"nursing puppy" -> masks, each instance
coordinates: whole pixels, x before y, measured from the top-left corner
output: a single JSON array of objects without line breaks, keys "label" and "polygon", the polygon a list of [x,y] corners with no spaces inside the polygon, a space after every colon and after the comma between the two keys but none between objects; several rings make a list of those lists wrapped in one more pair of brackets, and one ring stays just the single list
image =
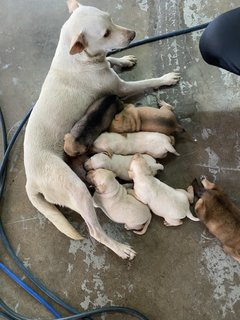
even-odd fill
[{"label": "nursing puppy", "polygon": [[89,156],[86,154],[81,155],[76,157],[69,157],[67,154],[65,157],[65,161],[68,165],[81,180],[86,186],[90,192],[92,194],[94,190],[93,186],[90,184],[87,178],[87,172],[84,166],[84,164],[88,159],[89,161]]},{"label": "nursing puppy", "polygon": [[181,218],[182,219],[186,217],[194,221],[199,221],[199,219],[193,216],[190,210],[189,206],[189,202],[192,203],[194,196],[193,192],[193,188],[191,185],[188,189],[188,191],[181,189],[174,189],[162,182],[158,179],[152,176],[151,171],[149,167],[144,159],[140,154],[135,154],[130,165],[129,174],[130,178],[132,178],[134,182],[134,192],[137,199],[144,203],[148,205],[152,212],[164,218],[164,224],[167,226],[177,226],[182,224]]},{"label": "nursing puppy", "polygon": [[155,107],[143,106],[136,107],[132,104],[124,105],[124,109],[120,113],[116,114],[110,126],[109,131],[112,132],[124,133],[125,132],[135,132],[142,131],[155,132],[159,132],[168,135],[172,135],[179,132],[183,132],[184,130],[177,122],[176,116],[174,115],[172,106],[161,100],[160,105],[160,109]]},{"label": "nursing puppy", "polygon": [[[118,177],[122,179],[127,181],[131,180],[129,177],[128,172],[131,161],[133,156],[125,156],[113,154],[111,157],[103,153],[100,153],[96,154],[86,161],[84,165],[86,170],[88,171],[93,169],[97,169],[101,168],[106,169],[113,171],[116,175]],[[149,166],[153,175],[155,176],[156,175],[158,170],[163,170],[164,168],[162,164],[156,162],[156,160],[152,157],[148,155],[144,154],[145,155],[142,155]]]},{"label": "nursing puppy", "polygon": [[231,256],[240,263],[240,209],[235,205],[232,202],[228,195],[219,187],[215,184],[208,181],[206,176],[202,176],[201,179],[202,187],[199,186],[196,180],[193,183],[194,190],[200,199],[196,202],[195,209],[196,213],[199,218],[206,226],[211,233],[219,239],[223,246],[224,251]]},{"label": "nursing puppy", "polygon": [[86,113],[73,127],[69,133],[65,134],[64,139],[64,150],[68,155],[73,157],[87,152],[88,148],[91,146],[94,141],[102,132],[107,130],[113,119],[116,114],[123,110],[123,103],[115,96],[108,96],[96,101],[93,105],[89,107]]},{"label": "nursing puppy", "polygon": [[155,158],[163,158],[167,156],[167,151],[179,156],[179,153],[174,149],[173,145],[175,141],[174,137],[155,132],[144,132],[128,133],[124,135],[116,133],[112,133],[104,132],[94,141],[92,149],[93,152],[101,152],[105,151],[110,154],[115,153],[115,154],[128,155],[138,153],[145,153]]},{"label": "nursing puppy", "polygon": [[91,182],[95,185],[96,191],[93,196],[94,203],[95,207],[99,207],[112,221],[123,224],[127,230],[134,230],[134,232],[140,235],[144,234],[147,230],[149,224],[151,220],[151,214],[148,206],[138,201],[133,195],[133,189],[127,189],[118,183],[118,182],[115,178],[116,174],[111,171],[104,169],[98,169],[96,170],[92,170],[88,172],[87,176],[90,182]]},{"label": "nursing puppy", "polygon": [[114,95],[121,97],[138,94],[148,89],[152,89],[167,85],[172,85],[178,82],[180,78],[179,73],[171,73],[158,78],[127,82],[123,80],[111,69],[109,65],[118,65],[130,67],[136,63],[136,59],[133,55],[121,58],[106,58],[106,53],[114,49],[127,46],[134,38],[135,32],[114,24],[108,13],[102,11],[94,7],[80,5],[74,0],[68,0],[69,9],[72,13],[70,17],[62,27],[58,44],[50,69],[43,84],[39,98],[36,103],[31,114],[26,128],[24,142],[24,161],[26,177],[26,190],[29,199],[39,212],[43,214],[62,232],[69,237],[76,240],[83,239],[79,233],[62,214],[55,205],[67,207],[79,213],[86,222],[91,236],[109,248],[122,258],[133,259],[136,253],[128,245],[120,243],[110,238],[103,230],[99,223],[93,204],[92,198],[86,186],[64,161],[63,140],[64,134],[70,131],[74,124],[83,117],[89,106],[99,99],[105,96]]}]

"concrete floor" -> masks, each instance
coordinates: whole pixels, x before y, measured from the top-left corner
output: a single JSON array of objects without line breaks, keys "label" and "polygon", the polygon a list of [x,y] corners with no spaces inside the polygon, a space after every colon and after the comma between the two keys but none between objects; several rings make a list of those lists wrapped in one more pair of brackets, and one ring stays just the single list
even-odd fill
[{"label": "concrete floor", "polygon": [[[22,135],[12,153],[7,184],[1,209],[1,214],[7,234],[20,259],[48,287],[68,303],[80,310],[108,305],[123,305],[137,308],[154,320],[217,320],[221,319],[232,320],[239,319],[240,307],[240,265],[224,254],[217,240],[207,232],[202,224],[186,220],[182,226],[175,228],[165,228],[160,218],[154,217],[146,235],[142,237],[125,231],[122,227],[111,222],[100,213],[101,223],[106,231],[118,240],[130,243],[138,253],[134,261],[123,261],[100,244],[91,239],[81,217],[71,212],[66,213],[73,224],[85,234],[86,240],[77,242],[66,238],[32,207],[26,196],[22,146]],[[175,187],[187,187],[195,177],[204,174],[224,187],[236,203],[240,204],[238,184],[240,180],[240,139],[239,126],[240,94],[238,77],[222,70],[207,65],[201,58],[198,48],[200,32],[137,48],[128,52],[138,57],[138,64],[133,70],[121,76],[125,79],[137,79],[158,76],[173,70],[181,71],[182,78],[180,84],[145,97],[140,101],[154,104],[158,95],[175,106],[177,116],[184,127],[197,142],[179,139],[176,148],[181,154],[179,158],[169,157],[164,163],[166,167],[160,178]],[[58,39],[60,27],[69,15],[64,1],[54,0],[7,0],[0,0],[0,101],[10,135],[31,104],[38,98],[41,86],[49,67]],[[116,22],[136,30],[138,39],[207,22],[217,15],[239,5],[237,0],[217,0],[210,2],[206,0],[131,0],[127,1],[119,0],[83,0],[82,4],[96,5],[101,9],[109,11]],[[47,311],[1,273],[0,280],[0,296],[13,309],[30,317],[52,318]],[[25,278],[14,265],[0,243],[1,261],[14,270],[20,277]],[[112,316],[105,319],[127,319],[127,316]],[[59,308],[59,312],[66,316],[66,311]]]}]

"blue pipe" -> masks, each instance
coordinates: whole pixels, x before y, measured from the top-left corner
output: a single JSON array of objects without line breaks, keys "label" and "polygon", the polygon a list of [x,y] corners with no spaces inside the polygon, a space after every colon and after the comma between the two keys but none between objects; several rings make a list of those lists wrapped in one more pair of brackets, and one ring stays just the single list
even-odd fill
[{"label": "blue pipe", "polygon": [[0,269],[5,273],[14,281],[26,291],[34,298],[39,302],[51,313],[57,318],[61,318],[61,316],[50,304],[23,281],[16,276],[18,275],[15,274],[2,263],[0,261]]}]

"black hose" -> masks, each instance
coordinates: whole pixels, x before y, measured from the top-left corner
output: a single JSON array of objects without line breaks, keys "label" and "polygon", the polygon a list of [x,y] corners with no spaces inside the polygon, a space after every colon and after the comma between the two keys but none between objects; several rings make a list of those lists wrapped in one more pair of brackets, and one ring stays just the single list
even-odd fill
[{"label": "black hose", "polygon": [[[75,314],[80,312],[67,304],[59,298],[47,288],[28,270],[17,256],[10,243],[7,237],[2,223],[1,216],[0,217],[0,238],[2,241],[5,248],[12,259],[28,278],[43,292],[54,301],[61,306],[71,313]],[[19,125],[10,142],[8,146],[6,138],[4,138],[4,156],[0,168],[1,186],[1,190],[3,190],[5,182],[6,174],[6,168],[9,154],[17,138],[28,119],[31,113],[33,107],[31,107],[29,111],[28,111]],[[3,135],[2,137],[6,137],[6,131],[4,119],[3,117],[0,117],[1,126]],[[1,196],[0,199],[1,201]]]},{"label": "black hose", "polygon": [[[68,320],[83,319],[93,315],[100,315],[103,313],[118,313],[133,316],[140,320],[148,320],[146,317],[139,312],[134,309],[126,307],[114,306],[112,307],[105,307],[89,311],[84,312],[71,316],[61,318],[53,319],[56,320]],[[16,320],[34,320],[34,319],[26,317],[17,313],[7,306],[5,302],[0,298],[0,306],[8,316],[9,316]]]},{"label": "black hose", "polygon": [[0,318],[7,320],[12,320],[14,319],[10,317],[6,314],[2,312],[0,312]]},{"label": "black hose", "polygon": [[133,42],[126,47],[120,49],[116,49],[109,52],[108,55],[110,55],[118,53],[135,47],[150,43],[162,40],[173,37],[189,33],[203,29],[207,27],[209,23],[210,22],[192,27],[171,32],[160,35],[155,36],[148,38],[143,39],[138,41]]},{"label": "black hose", "polygon": [[[0,120],[2,132],[2,140],[4,153],[4,155],[8,145],[7,138],[7,134],[6,127],[3,114],[0,106]],[[0,200],[2,197],[5,183],[7,171],[7,166],[6,166],[2,175],[0,175]]]}]

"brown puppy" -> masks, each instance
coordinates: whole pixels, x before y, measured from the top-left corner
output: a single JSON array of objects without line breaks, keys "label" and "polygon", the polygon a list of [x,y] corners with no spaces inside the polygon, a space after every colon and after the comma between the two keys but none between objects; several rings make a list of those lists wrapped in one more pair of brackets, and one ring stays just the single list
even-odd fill
[{"label": "brown puppy", "polygon": [[193,185],[195,193],[200,197],[195,206],[195,210],[197,215],[202,222],[206,225],[210,232],[218,238],[221,242],[223,246],[224,251],[230,255],[236,260],[240,263],[240,209],[233,204],[227,194],[220,188],[213,183],[209,182],[205,176],[201,176],[201,182],[204,188],[203,188],[198,185],[196,180],[194,180]]},{"label": "brown puppy", "polygon": [[73,126],[70,133],[65,134],[64,139],[64,150],[68,155],[73,157],[79,155],[84,154],[92,144],[97,137],[104,131],[108,128],[114,118],[115,114],[123,110],[123,105],[117,97],[112,95],[103,98],[97,101],[87,109],[87,111],[83,117]]},{"label": "brown puppy", "polygon": [[116,115],[115,116],[110,126],[109,131],[112,132],[122,133],[142,131],[156,132],[163,133],[167,135],[171,135],[179,132],[183,132],[184,130],[177,122],[177,120],[172,110],[173,110],[172,106],[163,101],[159,102],[159,108],[144,106],[136,107],[132,104],[125,104],[123,111]]}]

